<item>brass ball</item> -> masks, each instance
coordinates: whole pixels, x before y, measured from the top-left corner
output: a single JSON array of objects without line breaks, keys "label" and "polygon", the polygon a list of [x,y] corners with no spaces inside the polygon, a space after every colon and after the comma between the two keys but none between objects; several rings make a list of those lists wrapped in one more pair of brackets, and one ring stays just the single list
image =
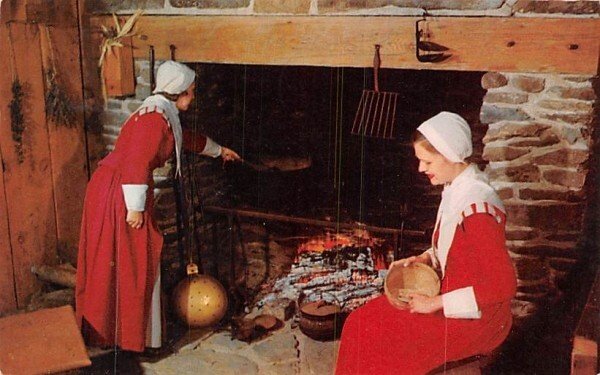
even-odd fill
[{"label": "brass ball", "polygon": [[180,282],[176,287],[173,293],[173,305],[177,316],[184,322],[192,327],[206,327],[211,326],[219,322],[223,317],[227,311],[228,301],[227,294],[223,286],[213,277],[206,275],[194,275],[188,277]]}]

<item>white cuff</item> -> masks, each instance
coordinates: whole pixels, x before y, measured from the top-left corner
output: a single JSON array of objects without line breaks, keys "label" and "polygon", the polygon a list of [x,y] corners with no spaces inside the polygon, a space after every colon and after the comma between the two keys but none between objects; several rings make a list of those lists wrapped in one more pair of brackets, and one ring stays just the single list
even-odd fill
[{"label": "white cuff", "polygon": [[442,295],[443,309],[445,317],[459,319],[481,319],[481,311],[479,311],[476,300],[473,287],[469,286],[464,288],[458,289]]},{"label": "white cuff", "polygon": [[427,254],[429,257],[431,261],[431,264],[432,268],[437,269],[439,269],[439,262],[436,257],[434,252],[433,247],[431,247],[421,254]]},{"label": "white cuff", "polygon": [[126,208],[129,210],[138,211],[145,211],[146,193],[149,185],[141,184],[123,184],[122,186]]},{"label": "white cuff", "polygon": [[210,138],[206,136],[206,144],[201,154],[215,158],[219,157],[221,154],[222,150],[221,146],[214,141]]}]

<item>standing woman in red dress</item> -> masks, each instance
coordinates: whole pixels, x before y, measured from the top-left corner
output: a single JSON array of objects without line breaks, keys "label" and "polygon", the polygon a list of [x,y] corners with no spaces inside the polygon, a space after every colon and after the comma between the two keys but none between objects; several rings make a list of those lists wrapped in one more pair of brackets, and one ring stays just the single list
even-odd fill
[{"label": "standing woman in red dress", "polygon": [[195,71],[182,64],[167,60],[157,70],[157,85],[155,90],[129,118],[123,126],[113,151],[100,162],[88,185],[85,198],[79,246],[76,291],[76,315],[87,344],[104,347],[117,346],[123,350],[142,352],[146,347],[157,348],[161,345],[160,292],[160,257],[163,241],[153,216],[153,169],[163,166],[176,150],[176,173],[180,174],[180,158],[182,147],[212,157],[221,157],[224,161],[239,160],[238,154],[204,136],[195,136],[182,130],[178,111],[186,111],[194,99]]},{"label": "standing woman in red dress", "polygon": [[464,162],[472,153],[471,131],[466,121],[458,115],[450,112],[442,112],[418,126],[413,142],[415,154],[419,162],[418,171],[427,175],[432,185],[444,185],[441,202],[438,210],[431,248],[419,255],[395,261],[390,267],[402,267],[414,262],[421,262],[436,268],[442,275],[442,294],[432,297],[410,293],[409,309],[401,310],[391,305],[383,295],[350,314],[343,329],[335,374],[424,374],[448,362],[491,352],[505,340],[512,326],[511,301],[516,292],[516,279],[514,269],[505,245],[505,208],[484,173],[475,165]]}]

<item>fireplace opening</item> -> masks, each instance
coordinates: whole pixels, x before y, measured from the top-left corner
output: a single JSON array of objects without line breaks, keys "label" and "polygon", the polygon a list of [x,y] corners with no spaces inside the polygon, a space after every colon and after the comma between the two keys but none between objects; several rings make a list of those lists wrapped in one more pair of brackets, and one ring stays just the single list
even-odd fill
[{"label": "fireplace opening", "polygon": [[[487,127],[479,123],[479,114],[485,90],[481,88],[482,72],[427,71],[382,69],[379,76],[380,90],[399,93],[393,140],[356,136],[350,132],[363,89],[373,89],[373,69],[290,66],[251,66],[216,64],[193,64],[197,74],[197,99],[190,111],[182,114],[182,126],[196,130],[235,150],[248,162],[225,165],[190,155],[186,174],[195,208],[205,225],[199,226],[200,256],[207,270],[221,279],[235,298],[233,310],[247,309],[273,291],[278,280],[298,270],[298,266],[312,259],[320,268],[323,262],[330,264],[331,251],[348,250],[351,264],[345,281],[356,282],[360,290],[360,279],[379,287],[382,279],[378,273],[394,255],[404,257],[427,248],[441,189],[432,187],[424,176],[419,175],[410,142],[411,135],[421,122],[443,110],[460,113],[472,126],[475,147],[474,160],[481,163],[482,139]],[[311,243],[330,244],[324,254],[310,255],[300,250]],[[374,241],[369,247],[369,263],[356,263],[356,255],[367,251],[363,242],[364,234]],[[359,299],[348,305],[355,306],[365,301]],[[302,277],[304,281],[320,274]]]},{"label": "fireplace opening", "polygon": [[394,140],[377,139],[351,135],[350,131],[363,89],[372,89],[372,69],[227,65],[221,64],[195,64],[198,74],[197,105],[182,117],[184,126],[196,126],[199,130],[238,151],[245,160],[268,168],[260,172],[243,163],[226,166],[225,172],[230,202],[233,206],[305,217],[341,216],[342,221],[358,221],[380,226],[399,227],[403,219],[409,227],[423,227],[437,203],[430,195],[435,193],[424,177],[416,172],[417,165],[408,141],[415,128],[424,120],[444,110],[460,113],[473,126],[477,156],[481,155],[481,140],[486,128],[479,124],[479,112],[485,91],[480,84],[482,73],[399,70],[383,69],[380,75],[380,89],[399,93]]}]

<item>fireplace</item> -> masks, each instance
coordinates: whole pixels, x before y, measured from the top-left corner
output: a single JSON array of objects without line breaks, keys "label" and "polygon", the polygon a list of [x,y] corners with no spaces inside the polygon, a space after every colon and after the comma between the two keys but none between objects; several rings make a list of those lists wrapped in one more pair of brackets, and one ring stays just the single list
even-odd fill
[{"label": "fireplace", "polygon": [[[590,15],[597,13],[597,4],[586,2],[511,1],[478,3],[429,2],[423,36],[449,49],[450,58],[440,63],[423,63],[415,58],[415,24],[425,12],[404,1],[364,2],[313,1],[264,3],[236,2],[175,1],[144,3],[149,13],[140,22],[141,38],[134,40],[135,71],[137,76],[136,97],[109,100],[103,123],[103,136],[110,149],[121,123],[149,92],[148,47],[155,46],[157,59],[167,59],[173,50],[177,59],[193,64],[198,72],[198,104],[182,120],[236,150],[250,162],[300,163],[308,167],[290,171],[256,171],[246,165],[223,166],[216,161],[191,156],[187,176],[193,180],[194,206],[214,209],[196,211],[200,252],[205,268],[231,286],[242,287],[244,304],[255,297],[262,285],[289,273],[301,242],[339,224],[360,228],[359,223],[385,231],[378,233],[402,254],[418,253],[426,248],[440,193],[418,175],[408,138],[420,122],[443,109],[462,114],[472,126],[475,148],[474,161],[487,172],[508,210],[507,243],[518,274],[518,295],[514,302],[514,316],[527,317],[564,292],[565,279],[577,264],[594,252],[591,232],[595,181],[593,168],[597,94],[595,79],[598,61],[596,27]],[[382,45],[381,89],[399,93],[396,139],[392,141],[352,136],[349,131],[363,88],[372,88],[371,65],[374,42]],[[170,167],[156,171],[157,216],[166,235],[163,264],[166,273],[180,269]],[[132,5],[117,5],[103,1],[89,8],[96,13],[115,11],[127,14]],[[91,22],[93,27],[111,21],[100,16]]]},{"label": "fireplace", "polygon": [[198,64],[198,101],[193,110],[183,115],[183,123],[192,126],[239,151],[242,157],[254,163],[279,159],[283,163],[295,160],[305,161],[303,167],[291,170],[257,171],[243,164],[231,165],[224,169],[233,205],[308,217],[331,216],[335,213],[346,215],[345,221],[357,221],[379,226],[400,227],[402,220],[409,227],[418,228],[423,226],[422,220],[435,216],[436,199],[427,199],[428,194],[436,194],[425,179],[416,172],[416,163],[408,140],[419,123],[444,109],[460,113],[473,125],[479,163],[483,146],[481,140],[487,128],[479,123],[479,109],[485,92],[480,85],[482,73],[439,72],[383,69],[380,75],[382,89],[399,92],[398,116],[395,141],[350,135],[350,130],[363,88],[372,88],[372,69],[224,65],[220,64]]},{"label": "fireplace", "polygon": [[[216,226],[214,206],[239,210],[228,214],[238,215],[240,210],[286,217],[331,222],[330,230],[336,230],[335,224],[376,227],[372,235],[381,238],[390,250],[381,256],[389,260],[422,252],[428,245],[427,231],[433,226],[440,189],[431,187],[424,177],[419,175],[409,139],[418,124],[443,109],[460,113],[472,123],[477,145],[475,160],[485,164],[481,157],[482,139],[487,127],[478,122],[480,104],[485,93],[480,84],[483,73],[439,72],[382,69],[380,76],[382,90],[399,92],[394,140],[356,136],[350,130],[363,88],[373,86],[372,69],[228,65],[222,64],[195,64],[198,75],[198,100],[192,110],[182,115],[183,124],[194,128],[239,151],[244,159],[256,163],[303,161],[302,168],[257,170],[243,163],[224,166],[218,173],[221,177],[212,192],[206,191],[200,198],[207,211],[204,218]],[[323,260],[319,255],[305,256],[299,253],[303,240],[329,234],[323,226],[308,222],[301,226],[291,220],[275,223],[263,214],[263,222],[240,220],[259,227],[252,230],[237,228],[220,231],[223,241],[213,240],[214,232],[203,233],[204,260],[212,259],[210,268],[221,275],[236,273],[229,281],[243,290],[249,308],[255,300],[265,303],[264,289],[274,289],[284,294],[285,274],[296,275],[313,257],[317,268],[321,268]],[[215,259],[211,247],[235,247],[229,254],[234,259],[248,259],[245,266],[240,261],[233,267],[228,259]],[[194,157],[194,165],[188,176],[193,180],[204,174],[214,179],[214,171],[207,173],[195,170],[214,163],[203,158]],[[375,268],[385,268],[385,261],[377,267],[370,263],[368,275],[373,291],[379,293],[382,277]],[[251,233],[265,230],[265,237],[284,238],[263,242],[262,248],[243,253],[257,244]],[[286,260],[272,253],[282,250],[266,249],[271,246],[288,247]],[[340,268],[330,277],[341,277],[336,272],[346,272]],[[223,215],[221,225],[230,225]],[[297,241],[286,241],[286,237],[296,237]],[[275,257],[273,261],[265,260],[265,256]],[[312,278],[310,271],[302,276]],[[336,251],[332,245],[327,252]]]},{"label": "fireplace", "polygon": [[[196,209],[199,253],[206,270],[218,276],[238,297],[238,309],[249,308],[259,299],[261,290],[290,272],[302,241],[324,235],[339,223],[359,228],[360,224],[392,230],[381,235],[400,257],[426,249],[440,193],[419,175],[408,139],[420,122],[443,109],[463,115],[472,126],[475,147],[474,161],[487,170],[508,209],[507,243],[518,273],[519,289],[514,305],[515,316],[528,316],[548,300],[562,293],[561,283],[578,260],[587,255],[578,242],[585,233],[584,213],[593,175],[588,172],[594,119],[593,104],[596,97],[591,76],[576,75],[383,69],[379,77],[382,89],[399,93],[396,139],[390,140],[354,136],[349,132],[363,87],[372,88],[372,69],[293,66],[263,66],[220,64],[193,64],[198,73],[198,101],[182,118],[184,126],[193,127],[239,152],[246,160],[256,163],[301,161],[305,167],[289,171],[270,169],[257,171],[244,164],[224,166],[213,160],[188,155],[188,191]],[[157,172],[157,207],[160,224],[167,235],[164,266],[169,272],[180,268],[174,217],[175,205],[169,177],[171,173],[168,168]],[[110,100],[112,118],[125,117],[136,100]],[[148,72],[147,62],[137,61],[139,98],[143,98]],[[223,211],[202,212],[202,207],[241,210],[249,215]]]}]

